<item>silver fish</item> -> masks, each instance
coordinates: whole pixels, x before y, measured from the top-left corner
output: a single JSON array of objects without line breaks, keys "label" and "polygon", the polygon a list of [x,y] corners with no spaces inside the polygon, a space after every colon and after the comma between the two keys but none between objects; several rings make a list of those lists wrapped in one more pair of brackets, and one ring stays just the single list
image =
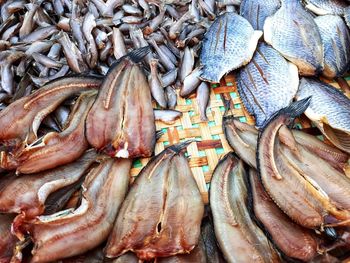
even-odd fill
[{"label": "silver fish", "polygon": [[323,54],[323,47],[320,33],[315,22],[314,21],[312,15],[306,11],[298,0],[283,0],[281,7],[273,16],[266,18],[264,26],[264,38],[267,43],[270,44],[286,58],[295,64],[298,68],[301,75],[314,75],[319,73],[322,71],[324,63]]},{"label": "silver fish", "polygon": [[167,105],[169,109],[174,109],[177,103],[177,95],[173,87],[169,86],[168,86],[166,87],[165,88],[165,93],[167,101]]},{"label": "silver fish", "polygon": [[292,101],[298,89],[299,82],[298,71],[297,67],[283,58],[277,51],[270,46],[264,43],[259,44],[252,61],[239,71],[236,77],[237,83],[237,88],[246,109],[255,117],[256,125],[258,127],[262,127],[265,121],[271,117],[275,112],[289,105]]},{"label": "silver fish", "polygon": [[306,3],[305,7],[311,11],[318,15],[327,15],[325,14],[341,15],[344,13],[344,9],[350,5],[344,1],[340,0],[305,0]]},{"label": "silver fish", "polygon": [[197,91],[197,97],[196,95],[197,103],[199,108],[200,118],[201,121],[206,121],[208,120],[206,112],[207,107],[209,102],[210,97],[210,89],[208,83],[204,82],[203,82],[198,86]]},{"label": "silver fish", "polygon": [[152,96],[156,101],[158,103],[160,107],[165,108],[167,107],[167,103],[163,85],[160,78],[157,67],[158,63],[158,59],[152,59],[150,63],[151,74],[149,76],[148,80]]},{"label": "silver fish", "polygon": [[160,110],[156,109],[154,110],[155,120],[157,120],[166,123],[174,123],[176,119],[177,119],[183,116],[182,112],[174,110]]},{"label": "silver fish", "polygon": [[127,54],[127,49],[126,49],[122,34],[118,28],[113,28],[113,39],[112,37],[113,45],[113,52],[116,59],[118,59]]},{"label": "silver fish", "polygon": [[319,29],[324,47],[324,69],[322,73],[325,77],[329,78],[333,78],[342,75],[347,70],[350,63],[350,35],[349,30],[345,23],[341,17],[336,15],[326,15],[315,18],[315,21]]},{"label": "silver fish", "polygon": [[262,31],[255,31],[246,19],[234,13],[225,13],[217,18],[206,33],[204,38],[200,58],[201,63],[204,67],[201,76],[203,80],[211,82],[218,83],[225,74],[246,64],[250,61],[256,48],[258,41],[262,34]]},{"label": "silver fish", "polygon": [[263,30],[263,26],[266,18],[269,16],[273,15],[280,7],[280,1],[278,0],[243,0],[240,6],[240,15],[247,19],[251,24],[255,30]]},{"label": "silver fish", "polygon": [[344,151],[350,154],[350,100],[343,94],[335,88],[321,81],[307,78],[302,78],[300,82],[299,90],[296,96],[297,100],[301,100],[309,96],[312,96],[310,105],[305,112],[306,116],[314,122],[321,131],[335,146]]}]

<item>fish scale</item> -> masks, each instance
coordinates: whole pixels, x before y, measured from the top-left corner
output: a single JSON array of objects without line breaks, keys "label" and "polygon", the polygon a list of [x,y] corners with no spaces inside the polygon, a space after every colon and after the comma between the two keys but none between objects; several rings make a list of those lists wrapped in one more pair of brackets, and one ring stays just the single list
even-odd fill
[{"label": "fish scale", "polygon": [[344,1],[340,0],[306,0],[306,4],[305,7],[311,11],[319,15],[333,14],[334,15],[342,15],[344,12],[344,8],[346,8],[349,4]]},{"label": "fish scale", "polygon": [[257,127],[262,127],[266,119],[267,119],[277,111],[289,105],[291,102],[297,91],[299,82],[298,71],[295,65],[287,61],[274,49],[270,46],[264,43],[260,43],[251,62],[239,71],[236,76],[238,92],[246,108],[255,118]]}]

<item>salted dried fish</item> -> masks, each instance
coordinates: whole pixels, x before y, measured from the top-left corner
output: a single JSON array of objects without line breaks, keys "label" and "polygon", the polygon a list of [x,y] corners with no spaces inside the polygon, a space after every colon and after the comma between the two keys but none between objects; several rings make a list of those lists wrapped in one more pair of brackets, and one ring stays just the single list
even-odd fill
[{"label": "salted dried fish", "polygon": [[350,62],[350,50],[346,47],[350,46],[350,33],[348,28],[343,20],[340,16],[332,15],[326,15],[315,18],[315,21],[319,29],[321,35],[322,41],[324,48],[324,69],[322,73],[326,78],[332,78],[343,75],[348,69]]},{"label": "salted dried fish", "polygon": [[145,35],[151,34],[152,33],[157,30],[157,29],[161,24],[164,20],[165,10],[164,8],[160,7],[160,11],[158,15],[152,19],[147,27],[145,27],[144,31],[143,31]]},{"label": "salted dried fish", "polygon": [[183,82],[185,78],[186,77],[192,72],[195,60],[194,55],[193,49],[186,47],[184,50],[183,55],[181,59],[181,63],[179,72],[179,76],[178,76],[180,81]]},{"label": "salted dried fish", "polygon": [[0,243],[0,262],[4,262],[5,263],[10,262],[13,255],[13,252],[15,248],[16,243],[18,240],[11,232],[11,223],[15,216],[10,214],[0,214],[0,236],[1,234]]},{"label": "salted dried fish", "polygon": [[324,66],[323,47],[320,33],[315,22],[314,21],[312,15],[306,11],[298,0],[283,0],[280,9],[273,15],[267,18],[266,18],[264,26],[264,40],[278,51],[287,59],[294,63],[298,67],[300,75],[316,75],[322,71]]},{"label": "salted dried fish", "polygon": [[206,112],[210,97],[210,90],[209,86],[206,82],[202,82],[198,87],[197,92],[197,97],[196,95],[197,102],[199,109],[200,117],[201,121],[206,121],[208,120]]},{"label": "salted dried fish", "polygon": [[100,245],[107,237],[112,229],[115,218],[127,192],[129,180],[129,173],[131,166],[131,160],[125,159],[112,159],[108,158],[101,161],[100,165],[92,170],[87,176],[83,184],[83,198],[79,207],[74,211],[67,210],[51,215],[38,217],[33,223],[28,224],[27,228],[32,236],[35,245],[32,253],[33,255],[32,262],[46,262],[81,254]]},{"label": "salted dried fish", "polygon": [[83,23],[82,26],[82,31],[84,36],[87,41],[88,45],[87,52],[86,57],[87,55],[87,62],[90,68],[94,68],[96,66],[98,58],[98,53],[96,43],[94,38],[92,35],[92,30],[96,27],[96,23],[95,18],[92,13],[87,13],[84,17]]},{"label": "salted dried fish", "polygon": [[69,77],[51,82],[32,94],[16,101],[12,103],[5,109],[0,112],[0,120],[2,124],[2,128],[0,132],[0,143],[10,146],[22,145],[23,142],[29,144],[33,143],[37,136],[37,132],[41,122],[46,116],[57,108],[57,106],[67,98],[78,93],[98,88],[101,83],[101,79],[94,77],[86,77]]},{"label": "salted dried fish", "polygon": [[249,63],[238,72],[236,76],[238,92],[248,112],[255,117],[256,127],[262,127],[265,121],[271,117],[274,113],[283,108],[288,106],[292,101],[298,89],[299,84],[298,69],[295,65],[286,60],[274,49],[266,44],[262,43],[258,45],[258,47],[250,63]]},{"label": "salted dried fish", "polygon": [[32,219],[39,215],[43,214],[46,206],[46,202],[50,194],[64,187],[74,184],[80,180],[88,169],[95,161],[97,154],[92,150],[88,150],[83,156],[73,163],[62,166],[55,169],[40,173],[31,175],[23,175],[19,177],[11,176],[6,177],[1,185],[0,200],[0,211],[6,213],[18,213],[13,228],[17,235],[22,237],[24,235],[20,233],[23,220]]},{"label": "salted dried fish", "polygon": [[[165,92],[167,103],[167,107],[170,109],[174,109],[177,103],[177,96],[176,92],[173,87],[169,86],[165,87]],[[164,83],[163,84],[164,86]]]},{"label": "salted dried fish", "polygon": [[246,64],[250,61],[256,48],[258,41],[262,34],[262,31],[255,31],[246,19],[234,13],[225,13],[217,18],[207,31],[204,38],[200,57],[201,65],[203,65],[203,73],[201,74],[201,78],[206,81],[218,83],[225,74]]},{"label": "salted dried fish", "polygon": [[262,224],[264,230],[268,232],[272,242],[287,256],[289,257],[307,262],[314,258],[317,254],[317,249],[318,245],[315,236],[307,229],[301,227],[295,223],[285,214],[277,206],[265,191],[258,177],[257,173],[254,169],[249,170],[250,185],[251,189],[249,189],[252,197],[251,202],[255,218]]},{"label": "salted dried fish", "polygon": [[[189,253],[197,245],[200,232],[200,222],[202,218],[204,210],[203,202],[199,191],[186,158],[180,152],[188,143],[171,146],[152,159],[148,164],[141,172],[132,186],[124,202],[116,220],[113,231],[110,237],[105,251],[107,257],[116,257],[132,250],[139,258],[144,260],[151,259],[155,257],[164,257],[184,253]],[[181,167],[181,173],[178,168]]]},{"label": "salted dried fish", "polygon": [[248,209],[248,195],[246,183],[247,175],[242,161],[238,160],[233,153],[228,153],[219,163],[215,169],[211,183],[210,192],[210,204],[213,215],[215,232],[216,238],[225,258],[229,262],[251,262],[255,261],[264,262],[280,262],[279,256],[263,232],[254,222],[251,218]]},{"label": "salted dried fish", "polygon": [[149,51],[149,47],[145,47],[133,51],[119,60],[110,69],[104,81],[101,86],[99,94],[87,117],[86,130],[87,139],[92,146],[99,150],[101,150],[111,156],[125,158],[144,157],[148,157],[152,155],[155,144],[155,128],[153,111],[150,90],[147,80],[142,70],[138,64]]},{"label": "salted dried fish", "polygon": [[[295,117],[299,115],[306,110],[310,103],[311,98],[309,97],[293,103],[288,107],[281,110],[275,117],[270,120],[259,134],[257,154],[257,161],[260,177],[264,187],[270,196],[283,211],[296,223],[307,228],[321,228],[325,224],[333,222],[346,224],[349,220],[350,216],[350,210],[344,210],[334,202],[321,186],[324,182],[320,181],[316,182],[312,174],[308,173],[290,161],[291,155],[299,157],[301,161],[307,161],[300,153],[300,149],[294,140],[292,135],[285,126],[291,123]],[[334,192],[338,192],[339,188],[333,188]],[[284,153],[287,148],[291,153]],[[285,129],[289,132],[280,133]]]},{"label": "salted dried fish", "polygon": [[306,110],[305,114],[314,122],[321,131],[335,146],[344,151],[350,154],[350,100],[346,96],[336,89],[328,84],[325,83],[318,80],[312,79],[302,78],[300,82],[299,90],[296,97],[299,100],[303,99],[309,96],[312,96],[310,107]]},{"label": "salted dried fish", "polygon": [[165,123],[173,123],[179,118],[183,116],[182,112],[175,110],[159,110],[155,109],[154,112],[155,120],[161,121]]},{"label": "salted dried fish", "polygon": [[[101,247],[98,247],[98,248],[91,250],[81,255],[76,256],[68,258],[63,259],[58,262],[62,263],[111,263],[111,262],[104,260],[104,256],[103,251]],[[129,262],[132,263],[138,263],[138,261],[135,262],[131,261]]]},{"label": "salted dried fish", "polygon": [[185,13],[174,23],[173,23],[169,29],[169,35],[170,39],[176,39],[180,32],[184,22],[185,22],[193,18],[193,17],[190,11],[189,11]]},{"label": "salted dried fish", "polygon": [[22,25],[19,31],[19,36],[22,37],[31,33],[33,29],[34,25],[34,20],[33,22],[34,14],[35,14],[38,7],[38,5],[29,3],[31,4],[27,4],[26,7],[28,10],[29,11],[25,13]]},{"label": "salted dried fish", "polygon": [[22,37],[21,38],[20,40],[24,42],[33,42],[38,40],[42,40],[47,38],[54,34],[58,33],[58,30],[56,26],[49,26],[41,28],[40,28],[34,31],[29,34]]},{"label": "salted dried fish", "polygon": [[164,87],[166,87],[174,84],[176,80],[178,71],[175,67],[175,69],[169,71],[165,74],[162,76],[161,81],[162,82]]},{"label": "salted dried fish", "polygon": [[196,89],[200,84],[202,82],[200,78],[202,73],[203,72],[201,67],[197,67],[188,75],[185,78],[183,82],[183,84],[180,88],[180,96],[182,97],[186,97],[195,91]]},{"label": "salted dried fish", "polygon": [[54,68],[58,69],[62,67],[62,63],[59,62],[39,53],[33,53],[32,56],[34,60],[38,63],[42,64],[43,65],[46,67],[50,68]]},{"label": "salted dried fish", "polygon": [[[97,92],[91,91],[93,92],[83,93],[76,102],[65,128],[62,132],[51,132],[47,134],[37,142],[32,145],[27,146],[22,150],[15,153],[7,154],[3,151],[0,158],[0,164],[3,169],[16,169],[16,173],[22,173],[26,174],[38,172],[54,168],[58,166],[66,164],[75,160],[81,156],[87,149],[89,145],[85,137],[85,119],[94,101]],[[58,151],[61,155],[56,155]]]},{"label": "salted dried fish", "polygon": [[175,68],[175,64],[172,61],[167,55],[161,48],[160,49],[158,45],[153,38],[152,40],[151,38],[150,43],[156,51],[158,55],[159,59],[159,60],[162,64],[167,70],[173,70]]},{"label": "salted dried fish", "polygon": [[149,66],[150,66],[151,73],[148,78],[150,89],[152,96],[161,108],[166,108],[167,106],[167,102],[165,92],[163,86],[163,84],[159,75],[157,67],[158,67],[158,60],[156,59],[152,59]]},{"label": "salted dried fish", "polygon": [[329,14],[336,15],[341,15],[344,13],[344,9],[350,5],[344,1],[340,0],[305,0],[306,4],[305,7],[311,11],[318,15],[325,15]]},{"label": "salted dried fish", "polygon": [[279,0],[244,0],[241,2],[240,9],[240,15],[247,19],[255,30],[263,30],[264,23],[266,18],[272,15],[279,9],[281,4]]}]

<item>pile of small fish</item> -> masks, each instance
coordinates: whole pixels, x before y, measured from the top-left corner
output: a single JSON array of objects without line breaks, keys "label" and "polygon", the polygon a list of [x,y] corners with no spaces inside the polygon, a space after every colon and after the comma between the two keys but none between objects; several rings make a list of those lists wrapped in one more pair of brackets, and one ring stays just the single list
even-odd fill
[{"label": "pile of small fish", "polygon": [[[338,262],[350,256],[350,99],[339,90],[324,81],[335,78],[348,94],[350,90],[343,76],[350,68],[350,1],[342,0],[219,0],[91,0],[33,0],[0,0],[0,235],[0,262],[256,262]],[[235,74],[238,92],[245,108],[255,119],[255,127],[242,122],[230,114],[231,103],[224,103],[227,109],[223,118],[223,130],[229,144],[235,152],[224,156],[213,173],[210,189],[210,205],[205,206],[184,152],[192,140],[173,145],[153,157],[156,141],[162,133],[156,131],[155,121],[173,122],[183,114],[176,110],[177,98],[196,95],[201,122],[206,122],[211,83],[218,83],[229,72]],[[294,119],[304,113],[330,143],[326,144],[315,136],[293,128]],[[133,159],[152,157],[134,181],[129,176]]]}]

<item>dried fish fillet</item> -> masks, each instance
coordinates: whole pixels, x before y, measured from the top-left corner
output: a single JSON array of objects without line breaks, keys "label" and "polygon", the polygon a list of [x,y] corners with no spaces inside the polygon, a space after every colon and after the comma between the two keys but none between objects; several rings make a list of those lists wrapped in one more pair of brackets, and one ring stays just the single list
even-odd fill
[{"label": "dried fish fillet", "polygon": [[241,97],[245,107],[255,118],[257,128],[258,127],[262,127],[265,121],[271,117],[274,113],[283,108],[288,106],[292,101],[298,89],[299,83],[298,70],[295,65],[287,61],[274,49],[266,44],[262,43],[258,45],[258,47],[250,63],[249,63],[238,72],[236,78],[238,91]]},{"label": "dried fish fillet", "polygon": [[281,4],[279,0],[242,0],[241,4],[240,5],[240,15],[247,19],[251,24],[255,30],[263,30],[264,23],[266,18],[272,15],[279,9]]},{"label": "dried fish fillet", "polygon": [[268,232],[272,242],[287,256],[296,259],[308,262],[317,255],[317,243],[315,238],[312,234],[310,230],[303,228],[295,223],[285,214],[280,210],[266,192],[258,178],[257,172],[253,169],[250,169],[249,174],[251,191],[248,191],[252,194],[251,205],[255,217],[267,232]]},{"label": "dried fish fillet", "polygon": [[15,153],[14,155],[10,154],[2,153],[0,157],[0,167],[7,169],[17,169],[16,172],[27,174],[34,173],[54,168],[60,165],[64,165],[73,161],[80,157],[88,148],[88,143],[85,136],[85,119],[95,99],[97,92],[93,91],[82,94],[76,102],[68,120],[66,128],[61,133],[55,132],[51,132],[40,138],[40,142],[26,147],[21,151]]},{"label": "dried fish fillet", "polygon": [[267,43],[270,44],[286,58],[295,64],[298,68],[301,75],[315,75],[319,73],[323,70],[324,63],[323,54],[323,46],[319,30],[311,15],[304,9],[299,0],[283,0],[281,7],[273,16],[266,18],[264,26],[264,38]]},{"label": "dried fish fillet", "polygon": [[153,152],[155,144],[155,126],[150,89],[146,78],[141,68],[138,64],[149,51],[149,47],[145,47],[133,51],[119,60],[110,69],[102,85],[98,96],[87,117],[86,130],[87,139],[90,144],[97,149],[101,150],[110,156],[124,158],[147,157],[151,156]]},{"label": "dried fish fillet", "polygon": [[200,224],[204,211],[204,207],[202,199],[187,160],[183,154],[180,154],[181,149],[187,146],[187,143],[171,146],[152,159],[148,164],[141,172],[132,186],[127,196],[117,217],[114,227],[107,244],[106,251],[107,257],[111,258],[119,256],[129,251],[133,251],[141,259],[146,260],[158,257],[167,257],[178,254],[189,253],[197,245],[200,232]]},{"label": "dried fish fillet", "polygon": [[215,232],[218,243],[224,255],[225,259],[229,262],[280,262],[279,256],[272,245],[259,227],[254,222],[251,218],[247,207],[248,203],[248,194],[246,185],[247,175],[242,162],[237,159],[233,153],[228,153],[219,163],[215,169],[211,183],[210,192],[210,204],[213,215]]},{"label": "dried fish fillet", "polygon": [[315,18],[315,21],[319,29],[321,36],[324,48],[324,69],[322,73],[326,78],[332,78],[343,75],[348,69],[350,62],[350,51],[348,47],[350,46],[350,33],[348,27],[340,16],[332,15],[326,15]]},{"label": "dried fish fillet", "polygon": [[343,94],[335,88],[321,81],[313,79],[302,78],[300,82],[299,90],[296,97],[299,101],[309,96],[312,96],[310,107],[305,112],[306,116],[313,121],[325,136],[337,147],[345,152],[350,153],[350,100]]},{"label": "dried fish fillet", "polygon": [[344,10],[349,4],[342,0],[305,0],[306,4],[305,7],[311,11],[318,15],[325,15],[329,14],[334,15],[342,15],[344,12]]},{"label": "dried fish fillet", "polygon": [[120,206],[126,194],[129,181],[129,173],[132,161],[128,159],[112,159],[108,158],[101,161],[100,165],[92,170],[87,176],[83,184],[83,197],[80,205],[75,211],[68,210],[62,211],[52,215],[37,217],[39,218],[27,226],[35,245],[32,252],[33,257],[31,262],[47,262],[69,257],[83,253],[100,245],[108,236],[113,226],[114,221]]},{"label": "dried fish fillet", "polygon": [[332,222],[346,223],[350,218],[350,211],[343,210],[334,203],[321,186],[323,182],[317,182],[311,178],[310,174],[305,173],[301,170],[292,162],[288,158],[284,153],[285,147],[289,148],[292,153],[304,161],[299,152],[299,148],[290,132],[286,132],[282,133],[283,129],[287,129],[285,125],[288,125],[309,106],[311,98],[309,97],[302,100],[295,102],[288,107],[281,110],[273,117],[259,134],[257,154],[257,162],[260,177],[265,189],[277,205],[294,221],[300,225],[309,228],[321,228],[325,224]]},{"label": "dried fish fillet", "polygon": [[200,56],[201,65],[203,65],[203,71],[200,78],[210,82],[219,83],[221,78],[227,73],[248,63],[251,59],[256,48],[259,39],[262,35],[262,31],[255,31],[246,19],[234,13],[228,12],[217,18],[207,31],[203,40],[202,49]]},{"label": "dried fish fillet", "polygon": [[34,93],[26,97],[17,100],[0,112],[0,121],[2,125],[0,132],[0,143],[14,147],[22,145],[23,141],[27,144],[32,144],[36,138],[37,140],[37,132],[41,122],[47,115],[53,111],[67,98],[75,94],[93,89],[97,89],[101,83],[101,79],[94,77],[66,77],[47,84]]},{"label": "dried fish fillet", "polygon": [[11,260],[16,243],[18,240],[11,232],[11,224],[15,216],[10,214],[0,214],[0,237],[1,235],[0,242],[0,262],[6,263],[11,261]]},{"label": "dried fish fillet", "polygon": [[86,171],[95,160],[97,156],[96,152],[92,150],[89,150],[79,159],[73,163],[48,171],[37,174],[29,175],[24,175],[19,177],[13,176],[9,176],[1,183],[0,190],[0,212],[11,213],[22,213],[18,218],[25,219],[23,218],[31,219],[43,213],[45,208],[45,202],[50,194],[64,187],[75,183],[83,176]]}]

